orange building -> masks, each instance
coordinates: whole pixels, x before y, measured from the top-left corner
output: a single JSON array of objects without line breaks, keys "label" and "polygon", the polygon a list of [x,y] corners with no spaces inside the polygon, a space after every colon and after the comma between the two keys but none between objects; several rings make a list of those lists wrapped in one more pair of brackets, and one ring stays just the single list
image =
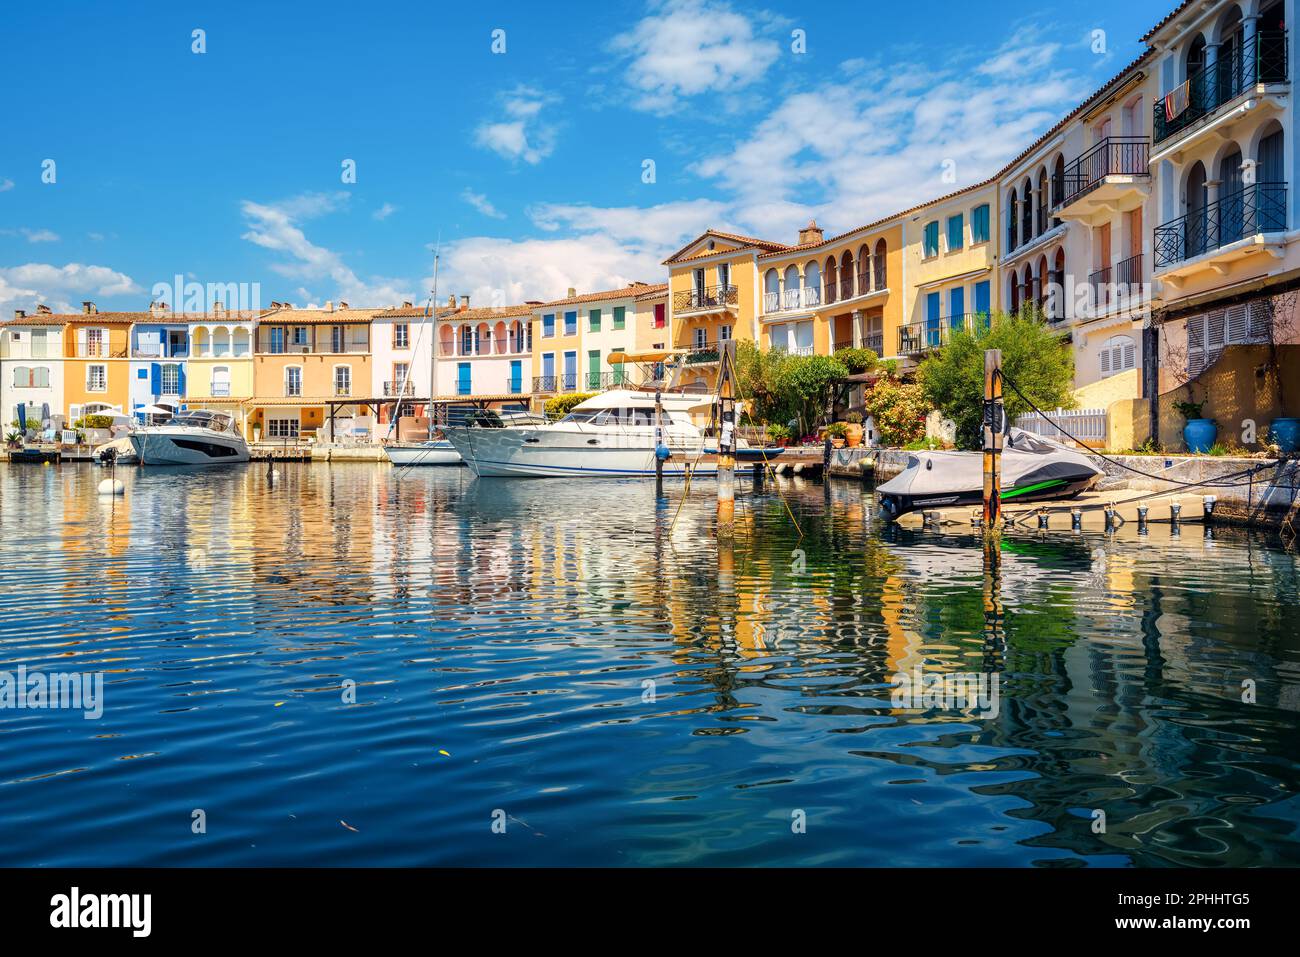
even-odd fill
[{"label": "orange building", "polygon": [[[64,322],[64,405],[70,423],[85,414],[110,410],[130,415],[130,334],[133,323],[150,321],[150,312],[99,312],[94,302],[85,302],[81,313],[50,317]],[[48,307],[40,306],[37,312],[48,311]]]},{"label": "orange building", "polygon": [[323,438],[348,435],[373,436],[376,421],[367,400],[372,389],[371,322],[374,309],[336,308],[331,302],[321,309],[300,309],[284,304],[259,317],[253,356],[253,397],[248,404],[248,423],[254,440],[292,443],[319,435]]}]

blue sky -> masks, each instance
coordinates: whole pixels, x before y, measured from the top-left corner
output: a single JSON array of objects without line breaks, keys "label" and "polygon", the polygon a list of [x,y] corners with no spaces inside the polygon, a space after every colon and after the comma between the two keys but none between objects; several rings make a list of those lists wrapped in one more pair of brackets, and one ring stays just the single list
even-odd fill
[{"label": "blue sky", "polygon": [[[682,0],[646,3],[318,3],[307,4],[59,3],[9,5],[0,47],[6,69],[0,161],[0,317],[42,301],[63,308],[91,297],[102,307],[144,308],[154,285],[179,273],[199,282],[260,282],[261,299],[381,305],[428,296],[435,236],[442,240],[441,293],[469,294],[482,306],[662,279],[662,257],[710,225],[788,242],[811,215],[832,231],[847,229],[987,177],[1140,51],[1138,39],[1174,2],[1099,0],[1091,4],[979,3],[807,4]],[[54,159],[55,183],[42,183],[42,163]],[[355,161],[355,183],[342,182],[344,161]],[[204,30],[205,53],[193,53],[195,29]],[[504,52],[493,52],[495,30],[504,30]]]}]

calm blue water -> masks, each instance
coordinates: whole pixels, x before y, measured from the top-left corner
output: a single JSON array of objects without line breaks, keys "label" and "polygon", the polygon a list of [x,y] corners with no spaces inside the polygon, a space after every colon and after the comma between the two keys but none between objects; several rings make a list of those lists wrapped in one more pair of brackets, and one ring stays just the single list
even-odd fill
[{"label": "calm blue water", "polygon": [[[104,671],[105,712],[96,722],[69,711],[0,710],[0,865],[757,864],[1205,866],[1300,863],[1300,638],[1297,560],[1259,535],[1199,529],[1018,538],[1007,541],[999,582],[968,539],[882,527],[871,520],[869,493],[855,484],[785,484],[803,539],[773,491],[740,499],[737,542],[728,554],[712,537],[713,485],[699,483],[674,518],[680,486],[658,508],[648,483],[474,481],[467,472],[286,464],[272,485],[260,466],[215,471],[119,470],[128,492],[117,499],[96,496],[101,470],[0,465],[0,670]],[[891,711],[889,676],[914,668],[1001,674],[998,717]],[[1242,703],[1242,681],[1254,681],[1258,703]],[[1106,833],[1093,833],[1093,810],[1106,811]],[[206,833],[192,833],[194,810],[205,814]]]}]

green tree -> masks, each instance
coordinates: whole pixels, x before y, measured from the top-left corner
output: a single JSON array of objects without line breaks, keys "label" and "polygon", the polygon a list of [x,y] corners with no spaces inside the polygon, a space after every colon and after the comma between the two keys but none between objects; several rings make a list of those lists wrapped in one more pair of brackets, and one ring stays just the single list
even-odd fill
[{"label": "green tree", "polygon": [[593,392],[576,392],[557,395],[546,401],[544,411],[549,418],[558,419],[568,414],[573,407],[597,394]]},{"label": "green tree", "polygon": [[[958,444],[971,448],[979,446],[982,413],[985,349],[1001,349],[1003,371],[1033,403],[1043,410],[1073,407],[1073,354],[1063,335],[1048,328],[1041,318],[1032,314],[996,314],[989,325],[953,330],[947,344],[921,361],[917,376],[928,400],[956,425]],[[1006,412],[1012,418],[1031,409],[1010,387],[1004,389]]]},{"label": "green tree", "polygon": [[827,356],[812,355],[791,357],[782,369],[782,375],[778,383],[779,389],[795,412],[794,417],[798,419],[801,428],[811,430],[823,415],[831,400],[834,385],[846,378],[849,373],[845,365],[837,359]]},{"label": "green tree", "polygon": [[847,347],[839,349],[834,352],[833,357],[845,365],[849,373],[854,375],[866,373],[875,369],[879,363],[879,356],[872,349]]}]

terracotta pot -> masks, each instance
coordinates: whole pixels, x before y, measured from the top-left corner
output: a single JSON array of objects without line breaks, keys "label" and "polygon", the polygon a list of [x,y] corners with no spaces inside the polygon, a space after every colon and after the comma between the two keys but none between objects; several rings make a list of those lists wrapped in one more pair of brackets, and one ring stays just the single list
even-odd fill
[{"label": "terracotta pot", "polygon": [[862,425],[854,423],[846,423],[846,445],[850,448],[855,448],[860,446],[864,431]]},{"label": "terracotta pot", "polygon": [[832,437],[832,446],[837,449],[843,448],[845,445],[845,439],[841,437]]}]

